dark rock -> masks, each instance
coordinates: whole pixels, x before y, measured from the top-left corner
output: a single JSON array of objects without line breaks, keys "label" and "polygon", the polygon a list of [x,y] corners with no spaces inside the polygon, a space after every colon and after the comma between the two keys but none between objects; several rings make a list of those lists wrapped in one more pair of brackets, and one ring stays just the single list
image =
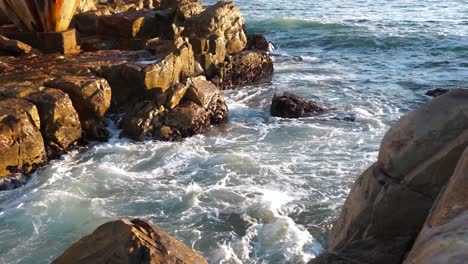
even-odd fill
[{"label": "dark rock", "polygon": [[99,227],[91,234],[83,238],[74,244],[69,248],[59,257],[52,262],[55,264],[85,264],[104,263],[127,264],[131,263],[146,264],[154,264],[158,263],[173,264],[208,264],[207,260],[193,250],[155,226],[139,219],[135,219],[131,221],[127,220],[120,220],[107,223]]},{"label": "dark rock", "polygon": [[0,178],[0,191],[4,191],[11,190],[19,188],[27,183],[29,177],[21,173],[15,173],[7,176],[1,177]]},{"label": "dark rock", "polygon": [[228,89],[250,84],[269,79],[273,74],[273,62],[267,53],[252,51],[244,51],[228,57],[226,61],[218,66],[219,68],[214,77],[210,80],[222,89]]},{"label": "dark rock", "polygon": [[433,97],[437,97],[442,95],[450,91],[449,89],[439,88],[435,88],[437,89],[430,90],[425,93],[425,95]]},{"label": "dark rock", "polygon": [[325,109],[317,104],[317,103],[312,101],[308,101],[296,95],[286,92],[281,96],[274,96],[271,107],[271,115],[273,116],[287,118],[297,118],[311,116],[325,111]]},{"label": "dark rock", "polygon": [[248,35],[247,38],[248,41],[246,46],[245,49],[246,50],[255,50],[259,51],[268,52],[270,51],[270,44],[267,39],[263,35],[259,34],[254,34],[252,35]]},{"label": "dark rock", "polygon": [[17,56],[22,55],[29,54],[34,52],[32,47],[20,41],[16,40],[9,39],[5,37],[0,35],[0,56],[5,55]]}]

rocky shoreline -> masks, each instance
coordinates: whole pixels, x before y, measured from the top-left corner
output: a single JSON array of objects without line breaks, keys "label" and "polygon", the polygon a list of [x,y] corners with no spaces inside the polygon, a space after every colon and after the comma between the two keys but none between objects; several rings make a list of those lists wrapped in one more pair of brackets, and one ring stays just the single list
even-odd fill
[{"label": "rocky shoreline", "polygon": [[[0,175],[3,189],[20,186],[17,174],[28,175],[45,165],[48,160],[55,159],[72,149],[85,145],[90,140],[106,141],[108,136],[104,118],[109,115],[120,116],[118,126],[123,129],[122,136],[139,141],[147,138],[156,140],[175,141],[201,133],[211,126],[224,123],[228,117],[228,109],[220,89],[232,88],[267,79],[273,74],[273,63],[261,41],[267,42],[264,38],[257,36],[248,40],[244,30],[245,22],[234,3],[221,1],[211,6],[203,6],[201,1],[166,1],[151,3],[144,1],[122,1],[97,4],[92,1],[81,1],[78,13],[74,19],[79,46],[64,48],[66,55],[42,51],[20,41],[4,37],[0,39],[0,102],[1,147],[4,151],[0,160]],[[9,37],[18,35],[12,24],[0,25],[0,33]],[[29,44],[37,44],[34,38]]]},{"label": "rocky shoreline", "polygon": [[468,147],[468,89],[455,89],[430,101],[419,109],[404,116],[390,129],[382,140],[378,160],[357,179],[352,188],[329,240],[326,252],[313,259],[309,264],[342,263],[380,263],[384,264],[407,263],[464,263],[467,258],[468,214],[467,169]]}]

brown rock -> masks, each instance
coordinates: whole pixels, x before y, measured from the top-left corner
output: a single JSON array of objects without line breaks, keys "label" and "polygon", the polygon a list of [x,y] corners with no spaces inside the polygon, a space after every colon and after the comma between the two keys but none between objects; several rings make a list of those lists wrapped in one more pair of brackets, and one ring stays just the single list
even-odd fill
[{"label": "brown rock", "polygon": [[137,103],[130,112],[125,115],[121,123],[123,131],[121,135],[137,141],[141,141],[145,139],[145,137],[151,137],[154,132],[155,126],[159,125],[159,114],[163,112],[165,108],[159,106],[152,101],[143,101]]},{"label": "brown rock", "polygon": [[106,140],[108,135],[103,122],[104,117],[111,105],[111,88],[105,79],[96,77],[80,76],[68,76],[66,77],[61,77],[48,82],[46,82],[46,86],[59,89],[68,94],[72,101],[74,107],[78,113],[83,128],[87,133],[87,137],[95,139]]},{"label": "brown rock", "polygon": [[161,2],[159,6],[159,8],[164,9],[168,8],[172,8],[174,9],[180,6],[193,3],[200,3],[201,5],[201,0],[161,0]]},{"label": "brown rock", "polygon": [[140,219],[130,220],[120,220],[107,223],[99,227],[90,235],[86,236],[66,250],[63,255],[56,259],[53,264],[76,264],[106,263],[125,264],[129,263],[152,264],[160,263],[173,264],[207,264],[208,262],[200,255],[182,243],[158,228]]},{"label": "brown rock", "polygon": [[32,52],[33,51],[32,47],[24,43],[17,40],[12,40],[0,35],[0,57],[2,54],[9,55],[17,56],[19,55],[28,54]]},{"label": "brown rock", "polygon": [[0,176],[5,176],[11,173],[19,172],[28,173],[32,172],[45,161],[45,149],[43,140],[40,131],[40,119],[37,109],[33,104],[21,99],[2,99],[0,102],[0,150]]},{"label": "brown rock", "polygon": [[258,34],[247,35],[247,44],[245,48],[245,50],[255,50],[259,51],[268,52],[270,51],[270,44],[264,35]]},{"label": "brown rock", "polygon": [[412,188],[422,193],[435,197],[451,175],[460,156],[464,149],[468,144],[468,106],[468,89],[457,89],[434,99],[419,109],[401,118],[389,131],[385,136],[380,147],[379,163],[388,175],[397,179],[401,179]]},{"label": "brown rock", "polygon": [[24,82],[22,83],[11,83],[0,87],[0,95],[4,97],[11,98],[25,99],[32,103],[37,107],[41,122],[41,130],[48,149],[48,157],[55,156],[55,152],[63,152],[70,148],[77,140],[81,138],[81,126],[76,112],[68,95],[60,90],[34,86],[31,82]]},{"label": "brown rock", "polygon": [[275,95],[272,101],[271,109],[270,111],[272,116],[287,118],[298,118],[302,117],[311,116],[320,113],[324,113],[325,109],[317,104],[317,103],[312,101],[308,101],[296,95],[286,92],[281,96],[277,96]]},{"label": "brown rock", "polygon": [[404,263],[461,263],[465,262],[468,256],[467,250],[468,244],[468,177],[466,173],[468,170],[468,148],[461,157],[452,176],[447,185],[438,197],[418,238]]},{"label": "brown rock", "polygon": [[207,38],[213,35],[217,36],[225,40],[225,48],[227,54],[232,54],[243,50],[247,43],[247,38],[243,29],[245,25],[245,22],[238,9],[233,2],[220,1],[214,5],[208,7],[203,11],[197,15],[193,15],[186,20],[185,27],[183,34],[191,38]]},{"label": "brown rock", "polygon": [[203,78],[196,78],[192,80],[194,81],[190,81],[190,85],[185,98],[188,100],[193,102],[206,109],[212,101],[213,97],[219,93],[218,89],[215,85],[208,81]]},{"label": "brown rock", "polygon": [[211,81],[223,89],[227,89],[245,85],[271,78],[273,71],[273,63],[270,57],[265,53],[250,51],[243,51],[229,57],[224,65],[220,67],[217,74]]}]

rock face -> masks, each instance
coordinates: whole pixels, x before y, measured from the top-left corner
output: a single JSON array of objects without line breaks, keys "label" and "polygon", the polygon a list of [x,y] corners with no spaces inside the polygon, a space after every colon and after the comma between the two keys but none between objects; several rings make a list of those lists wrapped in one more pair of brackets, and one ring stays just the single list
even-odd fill
[{"label": "rock face", "polygon": [[174,264],[207,264],[208,262],[200,255],[182,243],[158,228],[140,219],[133,220],[120,220],[107,223],[99,227],[91,234],[81,239],[64,252],[64,254],[56,259],[53,264],[78,264],[105,263],[128,264],[132,263],[147,264],[155,264],[159,263]]},{"label": "rock face", "polygon": [[248,35],[247,38],[248,41],[246,46],[245,49],[246,50],[256,50],[264,52],[269,52],[270,50],[270,44],[266,38],[263,35],[259,34],[254,34],[252,35]]},{"label": "rock face", "polygon": [[468,149],[466,149],[459,161],[453,174],[445,188],[439,195],[424,226],[412,248],[404,263],[426,263],[430,264],[441,263],[461,263],[466,262],[468,255],[467,249],[468,245],[468,178],[467,174],[468,168]]},{"label": "rock face", "polygon": [[296,95],[286,92],[281,96],[274,96],[271,107],[271,115],[273,116],[287,118],[298,118],[302,117],[311,116],[325,111],[325,109],[317,104],[317,103],[312,101],[308,101]]},{"label": "rock face", "polygon": [[39,166],[45,162],[45,149],[43,140],[40,131],[40,121],[39,114],[36,107],[32,104],[25,100],[19,99],[2,99],[0,102],[0,149],[2,150],[0,158],[0,175],[7,175],[18,172],[25,173],[33,172]]},{"label": "rock face", "polygon": [[[75,29],[56,33],[20,32],[13,26],[0,26],[0,33],[12,39],[0,38],[0,99],[22,99],[36,107],[40,122],[37,144],[44,146],[49,160],[89,140],[106,140],[109,136],[104,119],[106,114],[123,117],[120,125],[123,129],[122,135],[138,141],[147,138],[161,140],[179,140],[206,131],[209,127],[227,122],[228,110],[220,89],[249,84],[271,76],[273,69],[272,62],[267,53],[259,52],[260,40],[251,48],[256,50],[244,51],[248,42],[244,30],[245,22],[234,2],[221,1],[213,5],[204,5],[198,0],[112,0],[106,1],[78,0],[78,12],[74,20]],[[1,152],[0,160],[5,160],[5,166],[18,169],[0,171],[0,178],[14,172],[31,172],[28,166],[43,163],[29,158],[12,161]],[[63,43],[63,55],[49,52],[59,50],[51,49],[57,43]],[[28,44],[41,50],[43,54],[20,42],[24,36]],[[84,52],[78,52],[78,43]],[[74,38],[78,31],[79,39]]]},{"label": "rock face", "polygon": [[[221,124],[227,120],[228,110],[223,96],[217,87],[203,78],[197,78],[189,79],[186,84],[176,84],[175,92],[170,100],[166,100],[166,105],[159,105],[151,101],[142,102],[135,108],[133,112],[127,115],[122,122],[123,131],[123,135],[135,140],[142,140],[147,137],[160,140],[171,141],[178,140],[201,133],[211,126]],[[174,101],[180,101],[174,108]]]},{"label": "rock face", "polygon": [[226,61],[219,66],[212,80],[216,84],[224,89],[229,89],[250,84],[271,78],[273,71],[273,62],[267,53],[252,51],[244,51],[228,57]]},{"label": "rock face", "polygon": [[335,263],[338,259],[344,263],[401,263],[419,233],[419,237],[406,263],[449,263],[441,260],[454,260],[466,258],[461,248],[466,251],[466,236],[462,239],[460,234],[466,234],[467,185],[466,168],[466,156],[460,158],[468,145],[468,89],[457,89],[434,99],[419,109],[401,118],[384,137],[381,146],[378,161],[357,179],[347,199],[339,219],[333,230],[326,252],[310,262],[313,263]]}]

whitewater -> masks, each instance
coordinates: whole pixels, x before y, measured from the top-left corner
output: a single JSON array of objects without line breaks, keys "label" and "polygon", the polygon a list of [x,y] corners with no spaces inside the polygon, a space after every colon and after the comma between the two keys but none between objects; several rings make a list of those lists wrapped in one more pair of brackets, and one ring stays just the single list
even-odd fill
[{"label": "whitewater", "polygon": [[[120,218],[142,218],[148,220],[203,254],[212,263],[304,263],[322,251],[334,222],[354,180],[362,171],[376,160],[380,141],[387,130],[398,118],[430,99],[423,94],[429,89],[463,87],[468,79],[468,1],[416,1],[400,0],[320,1],[238,0],[237,4],[246,19],[248,33],[262,33],[278,47],[272,53],[276,73],[271,81],[224,92],[230,111],[229,122],[200,135],[174,143],[148,141],[134,142],[119,137],[120,131],[108,120],[112,137],[107,143],[92,143],[86,152],[71,152],[35,174],[27,185],[19,189],[0,193],[0,263],[49,263],[73,243],[103,223]],[[269,108],[273,94],[292,92],[335,110],[326,115],[294,120],[270,117]],[[356,116],[355,122],[344,121],[342,116]]]}]

